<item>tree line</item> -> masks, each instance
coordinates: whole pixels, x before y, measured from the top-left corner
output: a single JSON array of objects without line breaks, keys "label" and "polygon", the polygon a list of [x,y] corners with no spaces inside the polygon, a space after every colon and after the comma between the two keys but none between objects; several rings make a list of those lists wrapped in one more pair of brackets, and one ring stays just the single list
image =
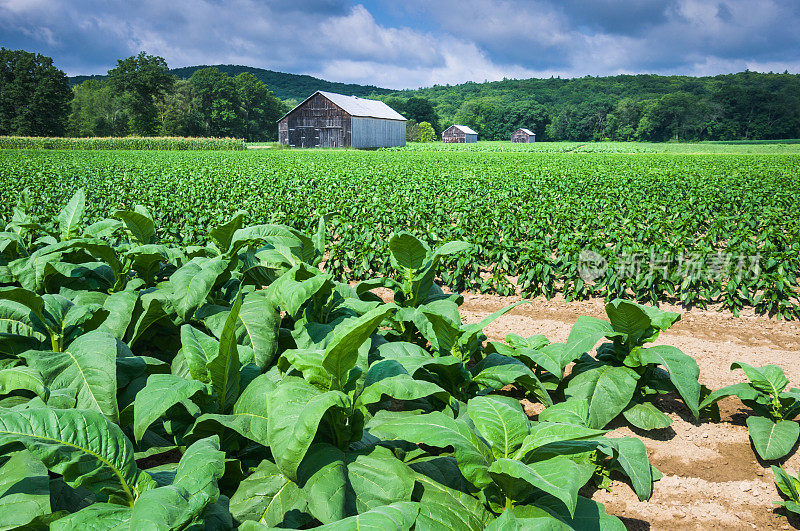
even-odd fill
[{"label": "tree line", "polygon": [[533,79],[435,86],[416,90],[400,91],[380,98],[400,111],[409,102],[427,101],[436,116],[437,134],[441,131],[440,125],[462,124],[473,127],[484,140],[508,140],[512,132],[521,127],[532,129],[537,135],[537,140],[567,140],[571,141],[626,140],[651,141],[754,140],[800,138],[800,75],[746,72],[706,77],[635,75],[601,77]]},{"label": "tree line", "polygon": [[[601,77],[533,79],[447,85],[387,93],[385,89],[375,89],[371,96],[384,101],[407,118],[408,141],[430,141],[439,138],[443,129],[455,123],[471,126],[484,140],[508,140],[512,132],[522,126],[534,130],[538,140],[596,141],[600,140],[643,141],[752,140],[800,138],[800,75],[747,72],[707,77],[635,75]],[[68,78],[48,57],[24,51],[0,49],[0,135],[51,136],[231,136],[255,142],[277,139],[277,120],[299,101],[292,99],[281,101],[246,67],[192,68],[189,79],[180,79],[169,71],[165,59],[145,53],[119,60],[106,77],[90,79],[70,89]],[[307,84],[309,76],[296,76]]]},{"label": "tree line", "polygon": [[118,61],[105,78],[90,79],[70,89],[67,76],[54,66],[51,58],[20,50],[14,51],[1,48],[0,57],[0,134],[32,136],[157,136],[234,137],[252,141],[277,140],[277,121],[288,109],[267,87],[252,74],[244,72],[231,77],[213,67],[198,69],[185,81],[170,73],[166,62],[162,57],[141,53]]}]

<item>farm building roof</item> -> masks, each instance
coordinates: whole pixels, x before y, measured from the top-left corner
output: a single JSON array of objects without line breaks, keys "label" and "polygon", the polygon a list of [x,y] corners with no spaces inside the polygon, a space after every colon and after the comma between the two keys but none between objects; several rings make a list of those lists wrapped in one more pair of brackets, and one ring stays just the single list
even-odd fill
[{"label": "farm building roof", "polygon": [[354,96],[348,96],[330,92],[321,91],[317,91],[284,115],[284,117],[303,105],[309,99],[318,93],[325,97],[344,111],[354,117],[363,117],[376,118],[407,121],[405,118],[382,101],[361,98]]},{"label": "farm building roof", "polygon": [[528,129],[524,128],[520,128],[519,131],[521,131],[528,135],[535,135],[535,133],[534,133]]},{"label": "farm building roof", "polygon": [[468,126],[460,125],[454,125],[452,126],[467,134],[472,134],[477,135],[478,133],[469,127]]}]

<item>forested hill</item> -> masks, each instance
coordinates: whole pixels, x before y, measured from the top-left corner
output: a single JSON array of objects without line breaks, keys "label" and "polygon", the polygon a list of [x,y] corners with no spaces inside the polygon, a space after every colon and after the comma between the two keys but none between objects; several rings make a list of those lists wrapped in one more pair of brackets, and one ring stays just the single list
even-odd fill
[{"label": "forested hill", "polygon": [[[391,90],[369,85],[363,85],[332,82],[306,75],[292,74],[252,67],[235,65],[201,65],[171,69],[170,72],[181,79],[188,79],[197,70],[211,66],[232,77],[245,72],[252,74],[268,87],[277,97],[283,100],[303,100],[314,92],[320,90],[364,97],[371,95],[380,95],[392,92]],[[70,82],[73,86],[90,79],[101,79],[106,76],[97,75],[93,76],[75,76],[70,78]]]},{"label": "forested hill", "polygon": [[462,123],[475,128],[483,139],[504,139],[519,126],[535,129],[538,139],[567,140],[633,139],[662,141],[671,138],[705,140],[795,138],[800,134],[800,75],[746,72],[705,77],[665,76],[644,74],[601,77],[531,79],[435,86],[421,89],[400,91],[377,96],[394,107],[402,107],[405,100],[422,98],[431,102],[443,128],[453,123]]}]

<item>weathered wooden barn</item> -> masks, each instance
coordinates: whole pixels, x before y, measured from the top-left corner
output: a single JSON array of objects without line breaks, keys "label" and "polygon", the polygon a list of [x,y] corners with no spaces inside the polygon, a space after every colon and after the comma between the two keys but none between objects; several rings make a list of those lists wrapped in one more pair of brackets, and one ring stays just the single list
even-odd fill
[{"label": "weathered wooden barn", "polygon": [[535,133],[525,128],[521,128],[512,133],[511,138],[512,143],[535,143]]},{"label": "weathered wooden barn", "polygon": [[366,148],[404,146],[406,142],[406,119],[383,102],[321,91],[317,91],[282,117],[278,122],[279,144],[295,147],[343,147]]},{"label": "weathered wooden barn", "polygon": [[477,142],[478,133],[467,126],[461,125],[454,125],[442,132],[442,142],[447,143],[473,143]]}]

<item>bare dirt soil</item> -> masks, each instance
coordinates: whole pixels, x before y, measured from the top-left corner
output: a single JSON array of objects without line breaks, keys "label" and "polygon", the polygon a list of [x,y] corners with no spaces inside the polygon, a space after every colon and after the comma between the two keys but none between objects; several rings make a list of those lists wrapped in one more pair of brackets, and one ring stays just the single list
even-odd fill
[{"label": "bare dirt soil", "polygon": [[[671,427],[653,432],[634,431],[620,424],[608,436],[638,436],[645,442],[651,461],[665,476],[654,485],[653,497],[641,503],[624,481],[614,481],[610,492],[601,490],[590,493],[593,498],[606,504],[609,513],[619,516],[629,529],[800,529],[800,519],[788,519],[783,509],[773,510],[772,502],[781,499],[768,464],[758,460],[750,443],[745,420],[748,409],[735,396],[720,401],[721,422],[696,421],[679,400],[666,396],[660,406],[674,419]],[[740,371],[728,371],[732,361],[743,361],[753,365],[777,364],[783,368],[793,387],[800,387],[800,323],[781,321],[745,312],[737,318],[729,313],[662,305],[664,309],[681,313],[683,317],[667,332],[662,334],[657,343],[676,346],[696,359],[701,369],[700,381],[713,389],[746,380]],[[490,325],[485,331],[490,340],[503,340],[509,332],[525,336],[544,334],[553,342],[564,342],[579,314],[605,318],[602,300],[568,302],[559,298],[551,300],[537,299],[516,308]],[[461,316],[468,322],[475,322],[521,298],[466,294]],[[794,474],[800,465],[800,451],[784,462],[784,467]],[[523,403],[530,416],[537,412],[535,405]]]}]

